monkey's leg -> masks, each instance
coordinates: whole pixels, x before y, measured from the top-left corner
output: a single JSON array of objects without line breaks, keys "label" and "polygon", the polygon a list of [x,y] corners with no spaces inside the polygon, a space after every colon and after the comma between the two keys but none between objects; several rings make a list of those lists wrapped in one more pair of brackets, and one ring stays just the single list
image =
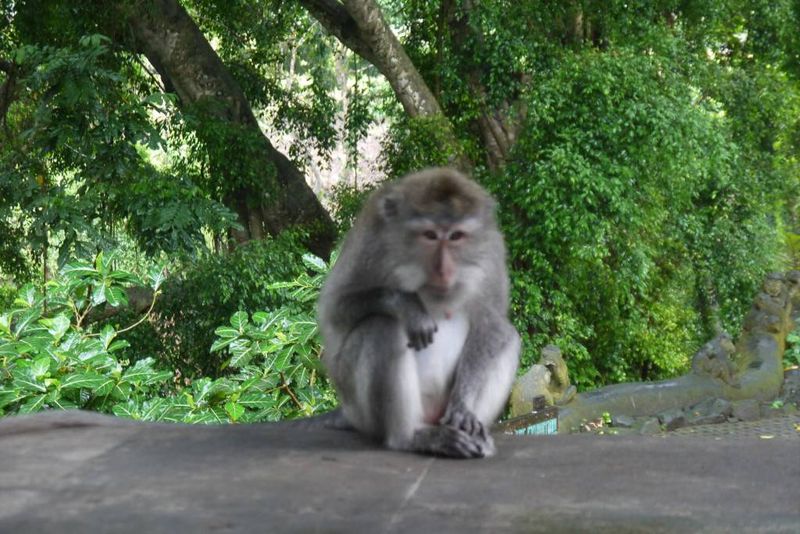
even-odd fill
[{"label": "monkey's leg", "polygon": [[460,359],[445,415],[441,420],[441,424],[462,430],[468,434],[485,440],[491,456],[495,450],[489,429],[501,412],[505,404],[517,369],[520,349],[520,337],[513,327],[505,318],[493,318],[487,314],[482,320],[473,324]]},{"label": "monkey's leg", "polygon": [[459,429],[425,424],[417,367],[417,361],[413,350],[407,347],[407,336],[397,319],[375,315],[365,319],[350,333],[339,356],[348,360],[337,366],[334,378],[339,389],[345,415],[357,429],[382,441],[387,448],[453,457],[481,457],[486,454],[482,442]]}]

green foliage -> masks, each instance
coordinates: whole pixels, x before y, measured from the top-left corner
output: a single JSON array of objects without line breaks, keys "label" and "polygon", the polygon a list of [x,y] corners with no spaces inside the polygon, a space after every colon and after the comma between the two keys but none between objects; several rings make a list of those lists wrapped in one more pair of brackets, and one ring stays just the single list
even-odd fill
[{"label": "green foliage", "polygon": [[259,373],[270,391],[274,393],[274,404],[293,415],[310,415],[314,412],[333,408],[335,401],[332,391],[321,372],[320,358],[321,350],[314,310],[316,300],[328,267],[322,260],[311,255],[303,255],[303,264],[315,274],[311,275],[304,272],[292,281],[269,284],[269,289],[278,290],[287,295],[289,303],[273,312],[255,312],[251,319],[245,311],[236,312],[230,319],[230,325],[215,329],[216,339],[211,348],[211,352],[224,351],[231,356],[223,366],[242,370],[246,373],[254,374]]},{"label": "green foliage", "polygon": [[800,366],[800,328],[796,328],[793,332],[789,333],[786,338],[787,346],[783,356],[783,364],[784,368],[796,367]]},{"label": "green foliage", "polygon": [[[130,366],[119,360],[118,353],[128,344],[111,325],[95,331],[85,324],[90,312],[104,305],[115,307],[127,305],[126,286],[139,281],[132,273],[111,269],[112,258],[99,254],[94,264],[83,262],[68,263],[62,270],[58,279],[48,282],[45,294],[29,283],[21,289],[11,308],[5,308],[0,317],[0,414],[29,413],[48,408],[84,408],[110,412],[118,403],[141,403],[160,392],[163,382],[171,377],[171,373],[156,370],[150,357]],[[160,272],[156,271],[150,277],[151,287],[156,292],[163,279]]]},{"label": "green foliage", "polygon": [[371,184],[364,188],[357,188],[347,184],[341,183],[334,186],[332,192],[333,217],[340,234],[343,235],[351,227],[363,204],[370,193],[377,188],[377,185]]},{"label": "green foliage", "polygon": [[[299,256],[301,235],[297,233],[285,233],[277,238],[247,243],[226,254],[212,255],[188,262],[173,273],[164,289],[164,294],[155,310],[154,328],[161,347],[158,351],[164,364],[180,370],[186,376],[218,376],[222,371],[223,363],[218,352],[209,352],[214,340],[214,329],[225,322],[237,311],[275,309],[288,302],[287,296],[273,287],[273,283],[293,279],[305,271]],[[153,343],[153,336],[146,332],[141,339],[132,339],[132,352]]]},{"label": "green foliage", "polygon": [[[141,420],[195,423],[272,421],[329,409],[335,404],[333,394],[326,381],[318,376],[319,345],[312,313],[307,305],[314,300],[327,266],[318,258],[306,257],[302,262],[317,273],[312,276],[304,273],[293,281],[274,285],[276,291],[283,291],[296,303],[272,313],[256,312],[251,323],[246,313],[238,311],[230,320],[230,327],[218,327],[216,332],[219,337],[212,350],[226,350],[231,356],[226,363],[233,372],[227,377],[214,379],[207,377],[190,380],[163,369],[153,357],[144,357],[131,364],[121,355],[128,343],[123,337],[134,325],[118,330],[107,324],[100,328],[86,322],[93,309],[103,305],[122,306],[126,304],[126,287],[142,282],[130,272],[111,269],[111,258],[99,255],[94,265],[84,262],[67,263],[57,279],[48,282],[46,295],[30,284],[23,287],[13,305],[0,312],[0,415],[28,413],[49,409],[89,409]],[[159,270],[150,275],[150,287],[157,295],[164,278]]]},{"label": "green foliage", "polygon": [[83,37],[77,45],[61,47],[22,44],[9,51],[14,67],[10,97],[0,135],[0,228],[9,230],[0,249],[0,269],[25,277],[30,273],[29,261],[56,245],[59,266],[72,254],[85,257],[112,242],[115,231],[125,229],[148,254],[163,250],[190,251],[204,244],[203,228],[219,233],[229,227],[236,218],[231,212],[207,197],[187,174],[157,169],[147,161],[147,153],[169,147],[162,135],[166,126],[152,119],[157,115],[174,112],[173,98],[157,93],[138,95],[123,83],[135,76],[123,67],[122,54],[113,51],[108,38],[98,35]]},{"label": "green foliage", "polygon": [[383,144],[383,170],[387,176],[396,177],[430,166],[445,166],[451,163],[457,156],[460,150],[448,135],[449,128],[446,118],[441,116],[401,118],[398,123],[394,124],[390,135]]},{"label": "green foliage", "polygon": [[781,188],[757,167],[746,162],[729,124],[714,103],[697,98],[697,92],[681,77],[679,65],[667,58],[618,47],[611,54],[589,50],[565,57],[558,67],[541,76],[529,99],[530,119],[516,147],[515,156],[504,176],[486,179],[504,208],[501,213],[508,240],[513,271],[513,315],[528,338],[529,359],[544,342],[554,340],[567,353],[571,372],[579,386],[675,374],[686,366],[686,358],[709,332],[715,319],[734,332],[759,281],[775,256],[776,233],[769,223],[772,200],[781,197]]}]

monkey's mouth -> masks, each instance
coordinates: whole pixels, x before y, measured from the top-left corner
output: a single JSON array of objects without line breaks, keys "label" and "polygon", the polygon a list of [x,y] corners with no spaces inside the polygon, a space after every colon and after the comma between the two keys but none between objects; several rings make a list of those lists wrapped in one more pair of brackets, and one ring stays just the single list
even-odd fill
[{"label": "monkey's mouth", "polygon": [[430,296],[439,300],[443,300],[449,297],[453,292],[455,285],[451,286],[447,286],[433,285],[428,284],[423,287],[423,291]]}]

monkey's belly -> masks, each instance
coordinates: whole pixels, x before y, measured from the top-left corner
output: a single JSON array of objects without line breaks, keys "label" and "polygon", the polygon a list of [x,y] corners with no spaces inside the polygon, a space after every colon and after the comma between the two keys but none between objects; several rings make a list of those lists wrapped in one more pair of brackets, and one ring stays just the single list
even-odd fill
[{"label": "monkey's belly", "polygon": [[456,368],[468,331],[468,321],[465,315],[461,314],[447,318],[443,316],[436,318],[438,330],[434,336],[433,344],[420,351],[416,352],[417,368],[424,420],[430,424],[436,424],[443,415],[447,406],[449,394]]}]

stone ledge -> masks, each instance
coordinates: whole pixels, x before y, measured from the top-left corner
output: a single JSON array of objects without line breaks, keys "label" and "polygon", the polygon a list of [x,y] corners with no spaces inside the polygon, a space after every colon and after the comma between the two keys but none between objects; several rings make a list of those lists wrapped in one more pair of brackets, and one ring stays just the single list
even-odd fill
[{"label": "stone ledge", "polygon": [[446,460],[380,450],[354,433],[325,430],[311,431],[280,424],[215,426],[161,425],[132,423],[94,415],[55,413],[0,421],[0,533],[66,532],[172,533],[179,532],[500,532],[590,531],[595,532],[800,531],[800,448],[796,440],[719,439],[695,437],[606,437],[575,435],[527,437],[497,436],[499,455],[487,460]]}]

